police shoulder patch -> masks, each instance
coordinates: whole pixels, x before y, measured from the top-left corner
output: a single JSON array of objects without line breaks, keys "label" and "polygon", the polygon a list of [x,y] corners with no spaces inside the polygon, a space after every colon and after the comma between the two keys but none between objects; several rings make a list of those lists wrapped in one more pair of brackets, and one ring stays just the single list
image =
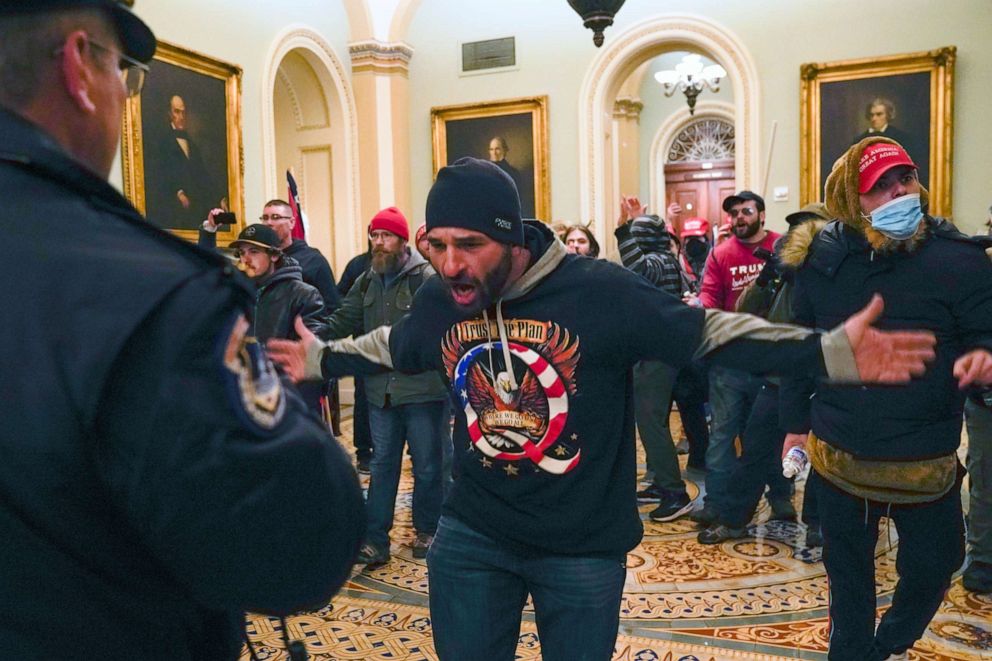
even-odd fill
[{"label": "police shoulder patch", "polygon": [[262,345],[253,337],[246,335],[250,325],[242,313],[235,321],[227,338],[223,358],[223,367],[233,405],[239,416],[251,425],[265,431],[273,430],[282,420],[285,413],[286,399],[279,376],[267,356]]}]

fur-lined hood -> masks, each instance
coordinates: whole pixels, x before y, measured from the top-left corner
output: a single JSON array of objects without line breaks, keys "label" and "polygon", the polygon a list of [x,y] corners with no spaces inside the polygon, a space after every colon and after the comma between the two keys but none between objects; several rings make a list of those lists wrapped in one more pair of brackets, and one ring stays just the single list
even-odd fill
[{"label": "fur-lined hood", "polygon": [[[870,220],[863,215],[859,197],[860,158],[864,150],[871,145],[878,143],[899,144],[886,137],[871,136],[850,147],[835,163],[825,185],[825,203],[828,211],[832,216],[863,235],[874,250],[880,253],[903,252],[915,250],[928,236],[927,224],[921,222],[916,234],[908,239],[902,240],[892,239],[872,228]],[[929,198],[928,191],[921,184],[920,189],[921,205],[925,214],[928,206]]]},{"label": "fur-lined hood", "polygon": [[783,237],[781,246],[778,252],[780,263],[787,268],[797,269],[802,266],[809,252],[811,244],[819,232],[826,226],[829,221],[823,220],[810,220],[791,228]]}]

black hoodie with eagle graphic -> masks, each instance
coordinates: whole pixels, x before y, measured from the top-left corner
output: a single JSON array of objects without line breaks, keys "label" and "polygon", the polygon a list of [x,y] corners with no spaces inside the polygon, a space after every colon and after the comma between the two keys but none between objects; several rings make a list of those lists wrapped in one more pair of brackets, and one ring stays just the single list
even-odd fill
[{"label": "black hoodie with eagle graphic", "polygon": [[659,360],[678,367],[702,356],[722,366],[762,373],[785,370],[792,374],[850,373],[854,364],[826,366],[824,360],[831,337],[792,327],[774,326],[756,318],[691,308],[638,275],[613,263],[570,255],[543,223],[526,223],[524,244],[531,256],[530,266],[488,310],[470,314],[456,306],[441,277],[430,279],[418,290],[409,315],[391,328],[384,327],[358,339],[332,341],[318,353],[323,376],[368,372],[378,363],[409,374],[438,369],[448,381],[455,406],[454,443],[458,474],[442,512],[518,552],[613,557],[620,559],[640,541],[643,531],[637,506],[632,366],[640,360]]}]

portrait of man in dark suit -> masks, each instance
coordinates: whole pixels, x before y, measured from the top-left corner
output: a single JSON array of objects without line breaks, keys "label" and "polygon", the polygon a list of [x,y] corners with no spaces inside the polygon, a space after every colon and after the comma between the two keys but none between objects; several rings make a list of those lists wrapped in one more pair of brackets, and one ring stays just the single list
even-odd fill
[{"label": "portrait of man in dark suit", "polygon": [[488,152],[488,159],[493,162],[512,178],[516,186],[521,200],[522,212],[526,217],[534,216],[533,203],[533,182],[525,179],[520,170],[508,162],[506,157],[510,149],[506,140],[501,136],[495,136],[489,141]]},{"label": "portrait of man in dark suit", "polygon": [[821,85],[820,132],[821,141],[820,162],[820,192],[834,162],[851,145],[871,135],[880,135],[894,140],[904,147],[919,168],[919,179],[925,186],[929,180],[931,99],[930,94],[931,73],[927,71],[826,82]]},{"label": "portrait of man in dark suit", "polygon": [[224,81],[160,61],[155,60],[141,99],[145,201],[145,215],[150,222],[162,228],[181,230],[197,230],[210,210],[217,207],[228,208],[228,132]]},{"label": "portrait of man in dark suit", "polygon": [[892,101],[884,97],[876,97],[867,104],[865,111],[865,118],[869,123],[869,128],[856,136],[851,144],[856,143],[869,136],[880,135],[897,141],[905,147],[910,135],[893,124],[896,117],[896,110]]},{"label": "portrait of man in dark suit", "polygon": [[535,145],[532,130],[532,117],[530,113],[514,113],[516,114],[453,120],[447,123],[447,165],[464,156],[491,160],[510,176],[517,188],[521,203],[521,212],[525,217],[534,218],[536,213],[534,153]]},{"label": "portrait of man in dark suit", "polygon": [[171,222],[170,227],[187,229],[198,227],[210,209],[227,204],[223,194],[218,191],[205,165],[199,146],[187,131],[187,108],[182,96],[175,94],[170,97],[168,113],[169,130],[161,137],[157,145],[152,146],[157,161],[158,179],[153,186],[149,186],[148,205],[150,214]]}]

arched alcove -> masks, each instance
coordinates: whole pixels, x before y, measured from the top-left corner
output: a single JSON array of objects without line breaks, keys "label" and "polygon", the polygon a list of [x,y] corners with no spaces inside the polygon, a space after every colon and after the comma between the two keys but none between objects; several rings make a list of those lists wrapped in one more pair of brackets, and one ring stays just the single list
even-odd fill
[{"label": "arched alcove", "polygon": [[698,101],[696,107],[695,114],[690,114],[688,107],[683,107],[670,115],[657,130],[652,140],[649,158],[650,208],[664,210],[666,198],[664,166],[666,162],[666,153],[676,137],[691,124],[706,119],[717,119],[733,124],[735,120],[734,106],[728,103],[713,101]]},{"label": "arched alcove", "polygon": [[597,237],[605,247],[613,241],[606,236],[608,212],[614,205],[609,198],[615,176],[610,132],[613,104],[623,83],[644,62],[667,51],[684,50],[701,53],[724,66],[734,90],[734,120],[737,142],[735,165],[738,186],[745,187],[756,178],[759,165],[757,143],[760,126],[758,113],[759,83],[755,65],[740,39],[726,28],[704,17],[688,15],[659,15],[635,24],[611,40],[596,57],[585,76],[579,96],[579,178],[580,212],[583,218],[596,220]]},{"label": "arched alcove", "polygon": [[355,221],[359,216],[357,145],[357,124],[354,98],[344,66],[333,50],[318,34],[303,26],[290,26],[277,37],[266,60],[262,108],[263,130],[263,163],[266,198],[286,197],[285,168],[293,167],[309,222],[308,242],[323,252],[338,273],[350,256],[364,249],[361,229]]}]

